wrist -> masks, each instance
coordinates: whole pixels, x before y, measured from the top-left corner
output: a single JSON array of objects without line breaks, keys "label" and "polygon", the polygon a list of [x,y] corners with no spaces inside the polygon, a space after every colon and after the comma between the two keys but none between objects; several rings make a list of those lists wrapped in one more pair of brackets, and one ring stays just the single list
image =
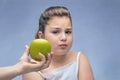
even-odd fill
[{"label": "wrist", "polygon": [[18,62],[17,64],[13,66],[14,71],[16,75],[18,75],[22,74],[23,70],[22,72],[22,67]]}]

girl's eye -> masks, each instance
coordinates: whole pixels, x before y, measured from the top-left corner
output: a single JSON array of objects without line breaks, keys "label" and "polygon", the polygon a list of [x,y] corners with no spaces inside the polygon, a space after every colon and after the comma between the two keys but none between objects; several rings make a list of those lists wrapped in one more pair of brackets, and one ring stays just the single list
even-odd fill
[{"label": "girl's eye", "polygon": [[58,31],[52,31],[53,34],[58,34],[60,32]]},{"label": "girl's eye", "polygon": [[64,33],[69,34],[73,33],[71,32],[73,31],[67,31]]}]

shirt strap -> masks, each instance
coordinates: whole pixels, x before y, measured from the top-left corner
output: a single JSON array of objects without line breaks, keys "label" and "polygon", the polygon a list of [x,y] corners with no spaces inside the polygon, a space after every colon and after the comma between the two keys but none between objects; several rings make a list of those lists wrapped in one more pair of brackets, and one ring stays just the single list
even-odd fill
[{"label": "shirt strap", "polygon": [[79,65],[79,62],[80,58],[79,60],[81,52],[78,52],[77,57],[77,62]]},{"label": "shirt strap", "polygon": [[77,61],[76,72],[77,74],[75,75],[78,75],[79,69],[79,61],[80,63],[79,59],[80,61],[80,56],[81,52],[78,52],[77,57]]}]

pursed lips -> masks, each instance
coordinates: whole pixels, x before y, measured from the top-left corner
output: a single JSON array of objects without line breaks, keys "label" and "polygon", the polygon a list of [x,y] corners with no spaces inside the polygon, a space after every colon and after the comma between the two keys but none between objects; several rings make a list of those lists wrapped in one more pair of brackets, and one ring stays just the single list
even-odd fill
[{"label": "pursed lips", "polygon": [[67,44],[60,44],[59,46],[62,48],[66,48],[67,46]]}]

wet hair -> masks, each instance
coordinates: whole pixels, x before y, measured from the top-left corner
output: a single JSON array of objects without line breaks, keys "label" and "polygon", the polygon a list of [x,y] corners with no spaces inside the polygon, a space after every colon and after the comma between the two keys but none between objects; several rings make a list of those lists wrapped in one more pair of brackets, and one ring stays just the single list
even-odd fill
[{"label": "wet hair", "polygon": [[38,36],[38,32],[41,31],[44,35],[45,28],[48,23],[48,22],[51,18],[56,16],[61,17],[65,16],[69,18],[71,22],[71,26],[72,25],[72,21],[71,16],[69,11],[66,7],[62,6],[51,6],[53,7],[48,7],[41,15],[39,19],[39,27],[37,32],[35,36],[35,38],[40,38]]}]

